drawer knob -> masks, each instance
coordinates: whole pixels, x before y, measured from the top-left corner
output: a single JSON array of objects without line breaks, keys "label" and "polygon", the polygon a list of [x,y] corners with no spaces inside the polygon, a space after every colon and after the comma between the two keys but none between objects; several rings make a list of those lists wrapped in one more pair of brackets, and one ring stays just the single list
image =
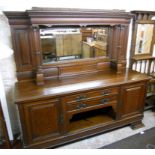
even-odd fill
[{"label": "drawer knob", "polygon": [[103,95],[108,95],[112,92],[110,90],[106,90],[100,93]]},{"label": "drawer knob", "polygon": [[106,104],[111,100],[109,99],[104,99],[102,100],[101,101],[102,104]]},{"label": "drawer knob", "polygon": [[86,107],[87,105],[83,103],[80,103],[77,107],[77,109],[81,109]]},{"label": "drawer knob", "polygon": [[85,95],[81,95],[77,97],[76,96],[76,101],[79,102],[87,97]]}]

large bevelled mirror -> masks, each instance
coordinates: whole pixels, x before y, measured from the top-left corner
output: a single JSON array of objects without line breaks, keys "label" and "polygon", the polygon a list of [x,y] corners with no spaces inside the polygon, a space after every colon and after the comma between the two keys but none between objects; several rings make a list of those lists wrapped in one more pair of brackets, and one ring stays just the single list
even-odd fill
[{"label": "large bevelled mirror", "polygon": [[43,58],[43,63],[51,63],[59,61],[65,61],[77,59],[94,58],[99,57],[103,57],[108,55],[107,50],[108,29],[108,27],[95,27],[75,28],[64,28],[60,27],[62,28],[40,28],[40,33],[41,47]]},{"label": "large bevelled mirror", "polygon": [[151,54],[151,46],[153,35],[154,25],[152,24],[138,24],[137,31],[136,39],[135,54]]}]

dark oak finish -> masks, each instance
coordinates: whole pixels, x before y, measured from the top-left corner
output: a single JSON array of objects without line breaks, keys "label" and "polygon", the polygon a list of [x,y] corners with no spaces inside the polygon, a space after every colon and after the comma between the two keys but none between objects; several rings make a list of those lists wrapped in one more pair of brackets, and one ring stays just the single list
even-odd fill
[{"label": "dark oak finish", "polygon": [[[130,20],[133,16],[129,13],[119,10],[112,10],[70,9],[33,8],[24,12],[5,12],[11,26],[16,60],[18,81],[15,87],[15,100],[18,107],[21,125],[21,132],[23,136],[23,143],[25,148],[46,148],[53,147],[84,138],[126,125],[130,125],[136,128],[142,124],[144,101],[146,93],[146,86],[149,79],[147,75],[124,69],[126,66],[126,54],[128,34],[128,28]],[[49,64],[43,64],[40,44],[39,29],[40,25],[45,26],[69,26],[77,26],[81,27],[94,26],[104,26],[108,27],[108,44],[107,49],[108,53],[108,57],[99,57],[79,60],[75,60],[60,62],[56,62]],[[85,40],[89,32],[86,32],[83,28],[82,35],[82,39]]]},{"label": "dark oak finish", "polygon": [[[67,64],[62,62],[60,66],[58,61],[58,63],[47,65],[43,64],[40,43],[39,30],[39,26],[67,26],[76,26],[80,27],[95,26],[99,25],[103,26],[107,26],[109,30],[108,49],[109,60],[111,63],[111,67],[115,68],[119,74],[125,68],[126,62],[126,51],[128,35],[128,27],[132,16],[130,13],[120,10],[105,10],[83,9],[58,9],[36,8],[31,9],[24,12],[4,12],[8,18],[12,29],[12,32],[14,47],[17,69],[17,74],[18,80],[25,80],[36,79],[37,84],[40,85],[44,84],[44,80],[48,78],[59,77],[61,73],[65,71],[68,74],[73,71],[79,74],[79,70],[84,73],[87,73],[88,71],[93,72],[95,67],[90,66],[87,70],[83,62],[90,63],[94,66],[98,64],[92,59],[79,60],[74,62],[78,70],[74,70],[62,64]],[[87,35],[85,31],[82,32],[84,41]],[[96,61],[100,61],[102,58],[96,58]],[[68,62],[68,63],[72,68],[72,63]]]},{"label": "dark oak finish", "polygon": [[133,126],[140,125],[143,114],[144,101],[146,90],[146,86],[149,79],[146,75],[131,71],[127,71],[118,75],[117,73],[112,70],[111,71],[101,72],[76,76],[73,78],[69,77],[46,81],[45,86],[38,86],[31,82],[20,82],[16,84],[16,100],[19,110],[23,134],[24,146],[30,148],[37,148],[57,146],[57,145],[72,141],[102,132],[125,125],[130,124]]},{"label": "dark oak finish", "polygon": [[61,128],[59,124],[60,120],[59,115],[60,112],[59,103],[57,99],[50,99],[52,100],[37,101],[31,102],[27,104],[25,104],[19,107],[19,109],[23,110],[23,113],[21,113],[21,117],[22,116],[24,112],[23,120],[25,122],[24,126],[29,129],[25,131],[27,135],[25,138],[26,138],[27,143],[34,143],[35,141],[47,139],[52,137],[56,137],[59,135],[60,135]]},{"label": "dark oak finish", "polygon": [[32,43],[31,39],[32,35],[30,31],[30,28],[26,26],[22,26],[22,27],[15,28],[14,34],[13,37],[16,37],[12,40],[14,41],[14,45],[16,49],[16,52],[19,54],[15,55],[15,57],[17,70],[21,71],[24,70],[29,70],[33,68],[34,64],[34,56],[32,52],[33,51],[32,46],[33,46]]},{"label": "dark oak finish", "polygon": [[[127,104],[125,104],[123,105],[122,112],[122,116],[125,117],[129,115],[133,115],[134,113],[138,113],[143,111],[142,107],[143,107],[144,102],[145,98],[145,87],[144,83],[137,83],[139,84],[131,85],[123,87],[122,92],[123,96],[122,94],[122,102]],[[129,103],[133,102],[132,103],[132,104]]]}]

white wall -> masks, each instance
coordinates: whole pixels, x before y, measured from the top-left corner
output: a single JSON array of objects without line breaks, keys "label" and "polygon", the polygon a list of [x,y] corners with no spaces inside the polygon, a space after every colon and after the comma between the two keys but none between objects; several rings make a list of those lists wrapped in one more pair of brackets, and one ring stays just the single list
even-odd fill
[{"label": "white wall", "polygon": [[[11,36],[10,29],[7,18],[4,15],[0,14],[0,50],[1,48],[0,55],[0,98],[4,114],[8,129],[9,136],[11,140],[13,139],[12,132],[18,132],[18,126],[16,112],[14,102],[14,91],[13,93],[14,88],[14,84],[16,80],[15,68],[14,59],[13,55],[10,55],[9,50],[10,52],[9,47],[11,48],[12,47],[11,42]],[[11,120],[12,125],[12,129],[11,127],[10,120],[8,115],[8,111],[12,122]],[[5,46],[3,48],[3,45],[6,45],[6,48],[4,48]],[[7,57],[8,58],[3,58],[3,57]],[[7,54],[5,53],[8,52]],[[1,78],[2,76],[2,80]],[[1,136],[1,132],[0,134]]]},{"label": "white wall", "polygon": [[0,6],[1,4],[0,9],[5,10],[22,10],[29,9],[33,6],[44,7],[54,7],[77,8],[89,8],[108,9],[124,9],[128,11],[131,10],[155,10],[154,1],[155,0],[149,0],[145,1],[141,0],[93,0],[95,1],[91,0],[27,0],[23,1],[19,0],[2,0]]},{"label": "white wall", "polygon": [[[120,9],[128,11],[133,10],[148,10],[155,11],[155,9],[154,0],[149,0],[145,1],[139,0],[91,0],[27,0],[23,1],[19,0],[1,0],[0,5],[0,10],[5,11],[22,11],[30,9],[33,7],[57,7],[62,8],[60,7],[67,8],[81,8],[102,9]],[[0,62],[0,69],[2,73],[4,81],[5,89],[6,94],[8,103],[9,111],[11,117],[13,129],[15,131],[13,132],[18,131],[17,121],[17,117],[15,116],[16,112],[15,107],[13,101],[13,87],[16,80],[15,73],[15,69],[14,60],[13,58],[9,58]],[[10,33],[7,22],[5,22],[0,19],[0,40],[10,47],[11,47],[11,39]],[[130,44],[128,44],[128,55],[129,57],[130,45]],[[131,39],[130,37],[129,42]],[[131,37],[131,32],[130,35]],[[1,90],[1,85],[0,88]]]}]

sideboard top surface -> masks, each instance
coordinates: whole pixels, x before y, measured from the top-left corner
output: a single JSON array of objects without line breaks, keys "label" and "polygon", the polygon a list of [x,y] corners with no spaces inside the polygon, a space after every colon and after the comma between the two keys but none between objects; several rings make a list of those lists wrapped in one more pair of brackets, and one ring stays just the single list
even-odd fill
[{"label": "sideboard top surface", "polygon": [[118,74],[112,70],[111,71],[94,73],[94,74],[81,75],[72,77],[68,77],[60,79],[57,79],[47,80],[44,86],[37,86],[34,82],[30,81],[24,82],[20,82],[16,83],[15,90],[16,97],[15,98],[15,102],[18,103],[23,103],[29,101],[35,101],[42,98],[47,98],[56,97],[61,95],[65,95],[69,93],[73,93],[91,90],[97,89],[110,87],[113,86],[120,85],[128,83],[133,83],[141,81],[145,81],[149,80],[149,78],[146,74],[142,74],[134,71],[127,71],[123,73],[119,74]]}]

